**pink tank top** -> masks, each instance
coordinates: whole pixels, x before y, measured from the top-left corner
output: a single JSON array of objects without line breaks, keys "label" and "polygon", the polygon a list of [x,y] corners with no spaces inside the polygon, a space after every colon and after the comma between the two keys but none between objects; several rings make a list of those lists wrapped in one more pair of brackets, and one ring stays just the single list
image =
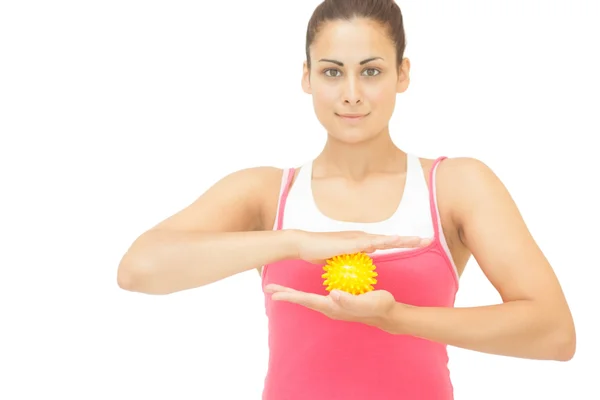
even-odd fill
[{"label": "pink tank top", "polygon": [[[270,355],[262,400],[453,400],[453,389],[448,368],[448,358],[446,345],[410,336],[390,334],[376,328],[360,324],[332,320],[319,313],[291,303],[270,301],[270,294],[265,294],[265,303],[268,320]],[[434,229],[434,240],[427,247],[382,254],[374,254],[373,258],[378,274],[377,289],[390,291],[398,302],[418,306],[453,307],[458,286],[458,280],[452,263],[440,240],[439,216],[435,200],[435,169],[443,157],[437,160],[431,170],[429,182],[430,206]],[[263,266],[262,286],[273,283],[304,291],[326,295],[321,268],[301,260],[288,260]],[[286,200],[294,175],[292,169],[280,199],[276,229],[282,228]]]}]

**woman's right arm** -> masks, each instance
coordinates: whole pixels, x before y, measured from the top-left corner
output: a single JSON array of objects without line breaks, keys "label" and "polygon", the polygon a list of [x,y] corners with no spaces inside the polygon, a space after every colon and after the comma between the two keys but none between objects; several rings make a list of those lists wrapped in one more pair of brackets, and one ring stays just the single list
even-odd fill
[{"label": "woman's right arm", "polygon": [[242,272],[258,268],[263,265],[296,256],[295,251],[294,232],[265,230],[262,214],[267,197],[276,197],[279,191],[282,174],[280,169],[265,167],[247,169],[232,173],[215,184],[192,204],[138,237],[123,257],[118,268],[117,280],[120,287],[126,290],[151,294],[167,294],[202,286]]}]

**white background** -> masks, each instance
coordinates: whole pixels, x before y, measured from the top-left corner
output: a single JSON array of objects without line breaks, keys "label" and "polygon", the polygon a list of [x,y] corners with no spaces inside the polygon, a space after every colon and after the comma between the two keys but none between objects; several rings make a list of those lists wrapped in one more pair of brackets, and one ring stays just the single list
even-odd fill
[{"label": "white background", "polygon": [[[260,399],[267,358],[267,333],[258,273],[251,271],[200,289],[162,297],[125,292],[116,286],[116,268],[121,257],[138,234],[192,201],[217,180],[236,169],[260,165],[295,166],[317,155],[326,137],[313,112],[310,97],[300,89],[306,25],[317,1],[69,1],[4,1],[0,2],[0,234],[0,399],[7,399]],[[483,1],[401,1],[408,39],[406,55],[413,62],[410,91],[400,96],[390,130],[399,147],[424,157],[467,156],[479,158],[492,167],[512,192],[533,234],[554,266],[570,302],[578,328],[578,351],[569,363],[520,360],[450,348],[451,368],[457,399],[600,399],[597,381],[600,331],[598,327],[599,211],[597,149],[600,82],[598,2],[590,0],[481,2]],[[497,303],[500,299],[473,261],[463,275],[457,306]]]}]

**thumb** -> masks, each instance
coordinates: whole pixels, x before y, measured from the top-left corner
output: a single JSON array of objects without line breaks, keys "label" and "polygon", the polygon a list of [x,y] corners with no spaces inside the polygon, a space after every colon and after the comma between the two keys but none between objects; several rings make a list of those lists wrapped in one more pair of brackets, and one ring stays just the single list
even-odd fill
[{"label": "thumb", "polygon": [[356,296],[346,292],[339,290],[332,290],[330,293],[331,298],[333,299],[336,304],[343,308],[353,308],[357,300]]}]

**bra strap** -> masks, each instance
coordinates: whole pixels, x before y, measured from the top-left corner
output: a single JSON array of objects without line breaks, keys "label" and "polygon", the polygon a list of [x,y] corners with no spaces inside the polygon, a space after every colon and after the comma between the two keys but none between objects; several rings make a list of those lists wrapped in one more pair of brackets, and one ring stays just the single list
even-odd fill
[{"label": "bra strap", "polygon": [[440,218],[437,204],[436,187],[436,172],[437,168],[442,161],[448,157],[442,156],[435,160],[430,172],[429,187],[430,208],[431,212],[431,217],[433,221],[435,241],[439,240],[440,235],[439,228],[440,227],[439,218]]},{"label": "bra strap", "polygon": [[275,230],[281,230],[283,226],[283,222],[285,207],[287,199],[295,174],[295,168],[287,168],[289,169],[284,169],[282,177],[282,186],[280,191],[280,195],[278,201],[278,206],[275,224]]}]

